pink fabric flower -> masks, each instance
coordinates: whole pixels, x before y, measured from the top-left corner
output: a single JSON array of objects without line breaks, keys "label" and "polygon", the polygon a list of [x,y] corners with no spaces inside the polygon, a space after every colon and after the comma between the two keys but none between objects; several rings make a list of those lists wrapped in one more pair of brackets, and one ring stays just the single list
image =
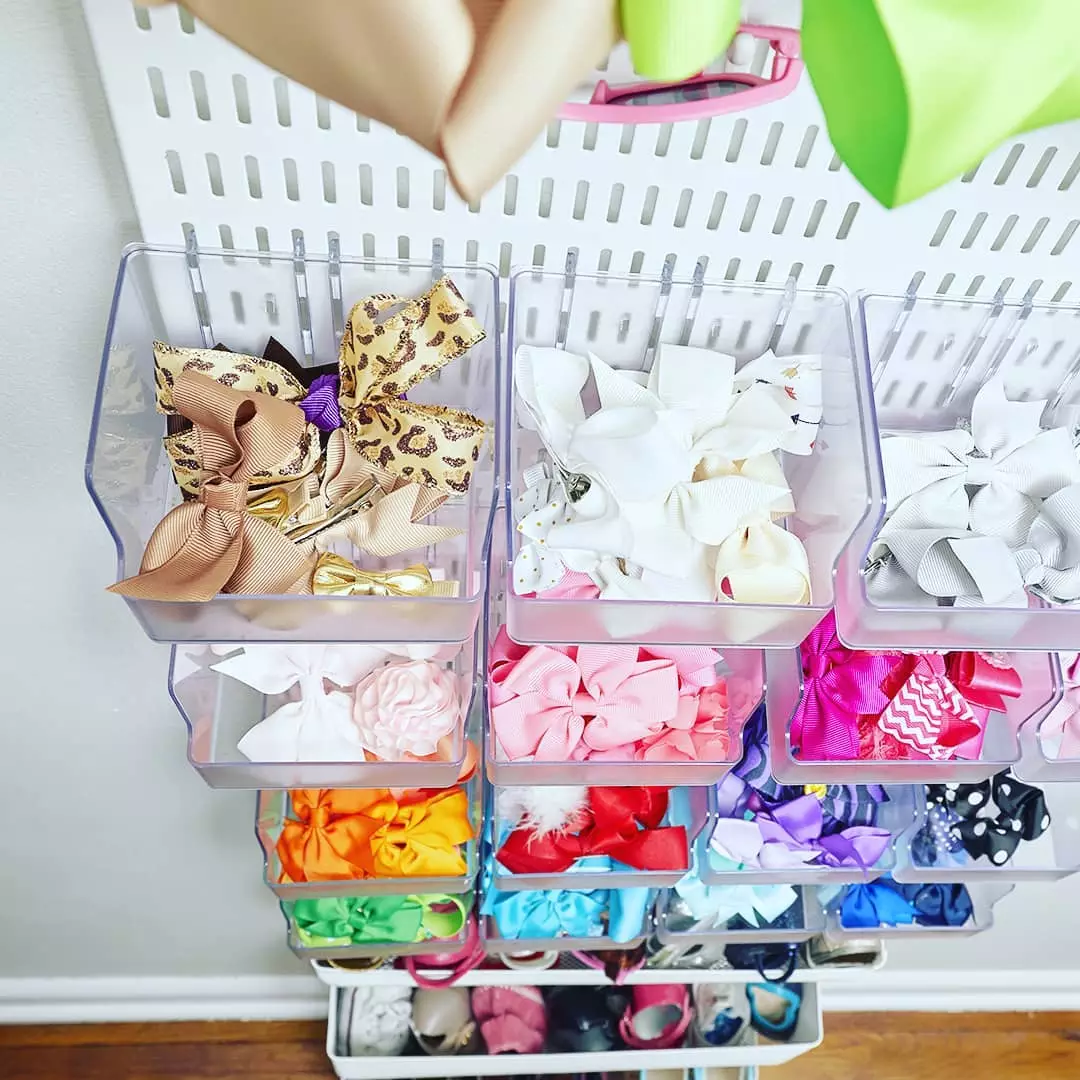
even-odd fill
[{"label": "pink fabric flower", "polygon": [[356,686],[353,716],[363,747],[383,760],[403,760],[406,756],[423,757],[437,753],[439,740],[455,731],[463,721],[463,707],[457,677],[454,673],[430,661],[418,660],[388,665],[372,673]]}]

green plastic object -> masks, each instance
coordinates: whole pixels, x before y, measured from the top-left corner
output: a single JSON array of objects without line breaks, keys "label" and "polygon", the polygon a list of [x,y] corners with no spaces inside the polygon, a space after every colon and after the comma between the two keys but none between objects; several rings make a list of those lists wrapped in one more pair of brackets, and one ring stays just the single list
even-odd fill
[{"label": "green plastic object", "polygon": [[623,35],[629,44],[635,72],[644,78],[660,82],[677,82],[697,74],[728,48],[739,26],[741,15],[741,0],[620,0],[620,16]]},{"label": "green plastic object", "polygon": [[998,144],[1020,133],[1080,116],[1080,0],[804,0],[802,55],[826,117],[830,140],[849,170],[880,203],[891,208],[914,200],[976,166]]}]

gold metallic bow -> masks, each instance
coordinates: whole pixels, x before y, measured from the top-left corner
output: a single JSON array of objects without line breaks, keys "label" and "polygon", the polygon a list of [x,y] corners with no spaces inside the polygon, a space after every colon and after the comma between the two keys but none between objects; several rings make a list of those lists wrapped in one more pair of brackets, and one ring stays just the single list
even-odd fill
[{"label": "gold metallic bow", "polygon": [[[339,355],[340,382],[339,403],[343,424],[351,443],[367,461],[395,475],[448,492],[461,494],[467,491],[485,434],[484,422],[466,411],[400,399],[405,393],[483,339],[486,334],[452,282],[444,276],[423,297],[407,299],[390,294],[375,294],[354,305],[345,327]],[[380,316],[393,306],[399,309],[380,321]]]},{"label": "gold metallic bow", "polygon": [[297,445],[311,433],[303,412],[291,403],[264,394],[235,391],[196,371],[184,371],[173,385],[173,399],[178,411],[194,423],[190,435],[194,461],[203,478],[196,498],[171,509],[157,526],[147,544],[138,575],[111,586],[110,591],[142,599],[205,602],[220,593],[278,593],[307,590],[312,560],[270,523],[246,511],[247,495],[252,478],[273,469],[295,452]]},{"label": "gold metallic bow", "polygon": [[[266,64],[324,96],[402,133],[445,160],[452,183],[468,202],[480,198],[526,150],[571,92],[608,53],[618,34],[615,0],[362,0],[305,0],[183,0],[184,6],[218,32]],[[147,5],[164,0],[140,0]]]},{"label": "gold metallic bow", "polygon": [[312,590],[315,595],[348,596],[353,595],[414,597],[429,596],[454,597],[458,595],[459,583],[455,581],[434,581],[428,568],[418,564],[400,570],[384,571],[369,571],[358,568],[344,558],[332,553],[322,553],[318,557],[311,581]]}]

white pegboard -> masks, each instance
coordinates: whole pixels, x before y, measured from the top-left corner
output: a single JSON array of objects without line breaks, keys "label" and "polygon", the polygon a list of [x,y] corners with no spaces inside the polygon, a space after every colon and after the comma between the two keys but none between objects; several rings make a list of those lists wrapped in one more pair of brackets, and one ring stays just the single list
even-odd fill
[{"label": "white pegboard", "polygon": [[[1080,273],[1080,122],[1032,132],[998,149],[971,173],[909,206],[886,212],[865,193],[835,157],[808,77],[791,97],[771,105],[709,121],[633,126],[556,122],[480,203],[466,206],[450,189],[441,162],[397,134],[278,76],[173,6],[135,10],[124,0],[84,0],[91,34],[145,240],[176,245],[193,228],[201,246],[288,251],[300,233],[309,251],[325,251],[335,235],[344,254],[425,259],[440,241],[448,262],[479,261],[496,264],[504,276],[513,264],[561,268],[570,249],[578,249],[580,269],[656,273],[671,255],[676,277],[689,277],[699,259],[708,258],[708,278],[781,282],[794,273],[803,285],[831,283],[849,290],[903,291],[917,274],[923,291],[985,297],[996,291],[1066,302],[1080,299],[1074,280]],[[760,0],[749,8],[760,20],[791,21],[791,0]],[[615,54],[606,78],[617,83],[626,54]]]}]

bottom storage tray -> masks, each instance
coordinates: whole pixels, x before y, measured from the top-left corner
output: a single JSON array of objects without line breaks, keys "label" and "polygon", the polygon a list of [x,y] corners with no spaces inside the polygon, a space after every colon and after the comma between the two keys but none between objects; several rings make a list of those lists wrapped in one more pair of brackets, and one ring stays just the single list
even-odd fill
[{"label": "bottom storage tray", "polygon": [[772,1042],[759,1036],[754,1043],[733,1046],[655,1050],[619,1050],[585,1053],[427,1055],[418,1053],[395,1056],[353,1056],[340,1052],[338,1018],[341,996],[347,989],[331,986],[326,1050],[336,1074],[344,1080],[356,1080],[437,1077],[582,1074],[614,1071],[639,1072],[656,1069],[675,1070],[781,1065],[819,1045],[822,1039],[822,1015],[817,985],[806,985],[797,1025],[789,1042]]}]

